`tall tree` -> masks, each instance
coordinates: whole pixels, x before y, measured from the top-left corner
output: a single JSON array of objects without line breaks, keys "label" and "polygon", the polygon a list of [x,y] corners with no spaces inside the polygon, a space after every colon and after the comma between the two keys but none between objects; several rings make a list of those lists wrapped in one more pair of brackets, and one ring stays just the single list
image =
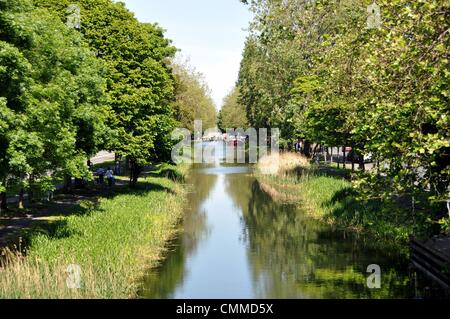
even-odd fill
[{"label": "tall tree", "polygon": [[246,115],[246,111],[244,107],[239,104],[239,89],[236,87],[231,90],[231,91],[225,98],[221,109],[218,116],[218,125],[221,130],[225,131],[228,129],[233,129],[242,128],[246,129],[248,127],[248,123]]},{"label": "tall tree", "polygon": [[66,175],[78,177],[91,177],[85,164],[86,158],[95,153],[107,137],[107,129],[104,124],[104,95],[105,83],[102,77],[103,67],[88,48],[82,44],[81,38],[77,31],[68,28],[45,9],[36,9],[29,0],[11,0],[0,2],[0,98],[1,102],[0,129],[0,177],[2,188],[14,182],[19,183],[23,187],[48,185],[49,174],[59,177]]},{"label": "tall tree", "polygon": [[109,124],[115,131],[116,137],[110,148],[121,156],[128,157],[131,165],[130,176],[130,185],[135,185],[143,168],[146,164],[170,159],[170,152],[172,145],[170,134],[176,124],[173,113],[173,103],[174,97],[173,78],[168,60],[173,56],[176,50],[164,36],[161,28],[154,24],[140,23],[122,2],[117,3],[110,0],[35,0],[36,5],[49,8],[58,14],[62,21],[67,21],[67,8],[69,4],[79,5],[81,16],[80,31],[91,48],[96,54],[107,66],[107,94],[110,111]]},{"label": "tall tree", "polygon": [[193,68],[189,66],[188,62],[177,62],[179,61],[173,63],[173,70],[175,78],[175,97],[176,95],[175,111],[176,117],[182,127],[188,129],[193,133],[195,120],[202,120],[204,129],[214,128],[216,125],[216,107],[210,95],[210,90],[204,80],[202,74],[198,72]]},{"label": "tall tree", "polygon": [[[437,198],[448,198],[449,161],[450,151],[448,93],[449,4],[443,0],[411,2],[407,0],[377,1],[380,8],[380,17],[372,1],[356,0],[332,1],[300,1],[253,0],[244,2],[249,4],[255,14],[241,66],[240,80],[241,102],[247,107],[250,123],[258,125],[281,125],[284,138],[293,132],[314,142],[353,147],[360,155],[371,153],[380,164],[377,173],[368,172],[355,181],[356,186],[372,195],[429,197],[428,205]],[[284,117],[285,121],[276,120]],[[374,9],[368,10],[370,4]]]},{"label": "tall tree", "polygon": [[252,126],[259,127],[279,127],[282,139],[291,142],[298,137],[306,137],[302,127],[298,124],[304,108],[303,102],[308,104],[309,98],[301,102],[297,99],[296,104],[291,103],[294,83],[297,78],[314,74],[312,70],[316,64],[320,62],[325,52],[322,43],[326,42],[330,35],[339,31],[338,22],[348,19],[352,19],[352,14],[357,9],[356,0],[334,1],[303,1],[252,0],[243,2],[248,4],[254,15],[243,56],[238,84],[241,92],[240,101],[246,108],[249,121]]}]

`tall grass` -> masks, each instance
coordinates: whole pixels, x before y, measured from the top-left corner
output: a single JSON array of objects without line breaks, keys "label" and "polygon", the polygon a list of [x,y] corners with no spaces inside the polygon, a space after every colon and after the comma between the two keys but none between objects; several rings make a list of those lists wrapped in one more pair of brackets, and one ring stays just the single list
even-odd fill
[{"label": "tall grass", "polygon": [[290,203],[302,200],[300,189],[300,187],[308,178],[312,174],[313,170],[312,166],[307,158],[301,155],[294,153],[282,153],[264,156],[257,164],[258,179],[259,179],[261,188],[272,197],[277,200]]},{"label": "tall grass", "polygon": [[[116,195],[110,198],[102,198],[97,206],[91,207],[86,213],[64,217],[56,221],[47,229],[37,229],[32,232],[29,239],[30,243],[25,255],[5,251],[0,272],[0,298],[124,298],[135,297],[141,279],[146,269],[156,266],[163,255],[167,243],[176,233],[178,223],[182,217],[183,211],[184,188],[179,184],[165,177],[150,177],[141,182],[139,189]],[[81,289],[70,289],[67,284],[68,276],[67,270],[70,264],[80,265],[81,269]]]},{"label": "tall grass", "polygon": [[283,176],[287,177],[301,170],[310,169],[311,165],[307,158],[299,154],[288,152],[284,153],[274,154],[263,156],[259,161],[257,166],[260,173],[266,175],[270,175]]},{"label": "tall grass", "polygon": [[[309,164],[307,159],[296,154],[283,154],[278,158],[263,158],[262,162],[258,163],[258,172],[257,176],[262,190],[269,194],[274,200],[279,201],[298,204],[302,211],[314,218],[319,219],[340,228],[357,232],[365,232],[373,234],[378,238],[406,241],[413,232],[415,227],[410,212],[401,207],[395,201],[389,202],[378,200],[371,200],[365,201],[358,199],[358,191],[353,188],[351,183],[341,171],[333,171],[329,169],[323,169]],[[277,170],[267,169],[268,165],[277,166]],[[278,160],[279,164],[273,164]]]}]

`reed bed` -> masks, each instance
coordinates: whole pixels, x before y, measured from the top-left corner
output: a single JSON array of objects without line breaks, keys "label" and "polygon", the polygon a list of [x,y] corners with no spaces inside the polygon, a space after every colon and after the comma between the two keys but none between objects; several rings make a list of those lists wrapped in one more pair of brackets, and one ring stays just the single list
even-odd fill
[{"label": "reed bed", "polygon": [[[24,254],[5,249],[2,254],[0,272],[0,298],[130,298],[135,297],[140,285],[140,281],[147,269],[157,266],[163,256],[168,242],[176,233],[183,214],[184,189],[182,185],[165,177],[149,177],[142,182],[139,189],[100,200],[98,205],[84,214],[61,217],[56,223],[47,229],[35,229],[28,238],[29,246]],[[78,267],[75,274],[72,265]]]}]

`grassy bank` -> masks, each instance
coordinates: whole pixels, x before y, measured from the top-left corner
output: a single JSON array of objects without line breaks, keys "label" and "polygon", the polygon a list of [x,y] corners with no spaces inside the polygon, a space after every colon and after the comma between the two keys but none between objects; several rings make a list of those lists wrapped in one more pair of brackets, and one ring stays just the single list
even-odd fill
[{"label": "grassy bank", "polygon": [[[100,198],[95,202],[82,202],[67,215],[50,220],[47,226],[31,230],[27,236],[29,245],[25,257],[16,254],[6,253],[7,266],[0,268],[0,298],[127,298],[135,296],[140,281],[146,269],[156,266],[162,257],[167,243],[174,235],[183,213],[184,188],[173,176],[179,177],[180,173],[172,167],[164,166],[141,181],[136,189],[129,189],[127,185],[116,189],[106,197]],[[76,278],[67,273],[70,264],[79,265],[81,270],[81,289],[68,289],[66,280],[77,282]]]},{"label": "grassy bank", "polygon": [[369,233],[378,238],[405,242],[415,230],[415,223],[424,222],[418,220],[419,216],[412,217],[411,210],[405,208],[399,203],[394,201],[370,200],[358,200],[357,190],[353,189],[349,177],[349,171],[326,167],[313,166],[306,159],[294,154],[282,154],[279,160],[279,164],[275,170],[270,159],[265,159],[258,164],[258,179],[263,190],[271,196],[274,200],[298,204],[304,212],[315,218],[322,220],[339,228],[361,233]]}]

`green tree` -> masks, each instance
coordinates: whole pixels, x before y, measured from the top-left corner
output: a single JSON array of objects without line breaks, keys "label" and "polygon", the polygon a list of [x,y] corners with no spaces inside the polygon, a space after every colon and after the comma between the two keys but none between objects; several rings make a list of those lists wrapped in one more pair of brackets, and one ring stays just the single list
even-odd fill
[{"label": "green tree", "polygon": [[104,124],[105,110],[103,106],[105,83],[102,76],[103,68],[92,52],[82,43],[80,35],[74,30],[68,28],[45,9],[36,9],[29,0],[10,0],[0,2],[0,104],[1,111],[0,123],[0,168],[0,177],[2,190],[14,183],[19,184],[23,188],[34,186],[41,188],[48,186],[49,175],[60,177],[68,175],[80,178],[91,176],[86,166],[86,158],[96,152],[108,136],[108,131]]},{"label": "green tree", "polygon": [[381,24],[379,28],[368,27],[369,14],[366,9],[372,1],[356,0],[334,1],[293,1],[253,0],[244,2],[249,4],[255,16],[243,56],[239,81],[240,101],[246,108],[249,121],[253,125],[281,126],[282,137],[289,140],[289,134],[303,137],[310,141],[335,146],[351,146],[360,155],[370,153],[379,164],[377,169],[360,175],[355,181],[355,188],[371,197],[414,197],[416,206],[429,207],[436,200],[448,199],[450,146],[448,97],[449,77],[448,69],[449,25],[449,4],[442,0],[412,2],[407,0],[377,1],[381,9]]},{"label": "green tree", "polygon": [[218,116],[218,125],[221,130],[225,131],[228,129],[244,128],[244,129],[248,127],[248,123],[246,115],[246,111],[244,107],[239,104],[239,90],[236,86],[224,99],[223,104]]},{"label": "green tree", "polygon": [[203,79],[203,75],[187,64],[189,63],[174,62],[173,66],[173,70],[175,78],[175,97],[176,95],[175,110],[176,118],[182,127],[188,129],[193,133],[195,120],[202,120],[204,129],[214,128],[216,125],[216,108],[210,94],[210,90]]},{"label": "green tree", "polygon": [[371,97],[365,96],[364,117],[358,117],[353,132],[359,139],[364,141],[365,150],[373,153],[381,163],[380,173],[389,177],[385,179],[369,175],[370,189],[375,189],[385,195],[409,195],[419,197],[425,196],[432,200],[438,198],[448,198],[450,146],[449,91],[450,78],[448,70],[449,24],[449,3],[442,0],[410,2],[403,0],[381,2],[383,22],[381,30],[373,29],[360,33],[357,41],[362,44],[363,58],[356,83],[363,91],[371,92]]},{"label": "green tree", "polygon": [[354,19],[355,11],[361,11],[360,1],[355,0],[335,1],[287,1],[265,0],[242,1],[248,4],[255,17],[251,25],[251,33],[247,40],[239,75],[240,103],[246,107],[248,119],[251,125],[257,127],[278,127],[281,131],[281,138],[290,144],[299,137],[307,137],[300,121],[304,110],[311,101],[309,95],[302,100],[297,97],[295,103],[292,103],[292,92],[295,80],[300,77],[307,77],[315,74],[314,68],[320,63],[327,51],[322,44],[329,41],[330,35],[339,33],[341,22]]},{"label": "green tree", "polygon": [[172,57],[176,50],[164,36],[161,28],[154,24],[140,23],[122,2],[116,3],[110,0],[35,0],[36,5],[49,8],[58,14],[62,21],[67,21],[67,6],[74,3],[80,7],[81,17],[81,26],[80,30],[89,46],[106,65],[107,69],[106,75],[108,104],[110,108],[109,124],[115,131],[116,137],[109,147],[121,156],[128,157],[130,164],[130,185],[135,185],[144,166],[153,162],[169,160],[172,143],[170,135],[176,123],[173,113],[174,87],[173,78],[168,59]]},{"label": "green tree", "polygon": [[[399,1],[379,2],[382,10],[382,24],[380,29],[366,27],[367,14],[356,11],[353,19],[336,21],[339,32],[330,34],[321,46],[325,52],[311,70],[317,80],[315,89],[306,94],[302,94],[304,84],[299,77],[294,90],[298,105],[302,106],[303,112],[300,123],[309,137],[316,142],[332,143],[338,137],[341,145],[351,145],[360,153],[370,153],[381,163],[377,173],[369,172],[355,183],[362,190],[367,190],[370,196],[403,196],[428,197],[434,199],[448,196],[449,153],[448,62],[448,5],[443,1],[417,2]],[[361,2],[358,8],[366,8],[367,3]]]}]

